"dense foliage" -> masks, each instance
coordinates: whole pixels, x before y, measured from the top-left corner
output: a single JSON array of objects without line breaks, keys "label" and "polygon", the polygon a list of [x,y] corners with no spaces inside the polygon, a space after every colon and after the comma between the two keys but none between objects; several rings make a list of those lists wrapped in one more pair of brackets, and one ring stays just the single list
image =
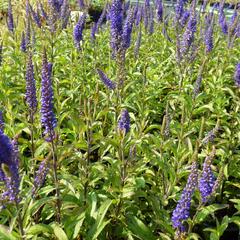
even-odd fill
[{"label": "dense foliage", "polygon": [[188,239],[223,239],[224,235],[233,240],[238,238],[240,222],[240,172],[240,89],[240,8],[236,5],[230,18],[225,16],[224,1],[212,7],[208,4],[198,5],[197,1],[178,0],[174,11],[165,8],[161,0],[152,1],[146,0],[144,4],[131,5],[120,0],[114,0],[105,6],[100,17],[95,23],[88,13],[88,6],[82,1],[55,0],[27,2],[23,3],[8,3],[8,12],[0,23],[0,189],[0,239],[79,239],[88,240],[129,239],[153,240]]}]

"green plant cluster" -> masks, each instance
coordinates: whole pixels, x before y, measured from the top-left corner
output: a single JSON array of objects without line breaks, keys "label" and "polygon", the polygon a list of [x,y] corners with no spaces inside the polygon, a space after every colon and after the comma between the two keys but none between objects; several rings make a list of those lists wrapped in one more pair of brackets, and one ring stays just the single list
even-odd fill
[{"label": "green plant cluster", "polygon": [[[204,160],[214,146],[217,150],[211,167],[215,176],[220,182],[219,186],[206,204],[202,206],[199,190],[194,193],[191,208],[191,216],[186,223],[191,228],[184,239],[221,239],[225,231],[231,230],[238,231],[240,224],[240,171],[240,90],[235,86],[233,77],[236,65],[240,60],[240,39],[236,39],[232,48],[228,48],[226,36],[222,34],[217,23],[214,29],[214,47],[212,52],[206,55],[200,28],[196,31],[196,41],[200,42],[197,53],[193,61],[187,60],[179,64],[176,59],[175,30],[171,19],[167,28],[168,39],[163,32],[163,23],[155,23],[154,33],[150,35],[141,22],[142,39],[138,58],[133,54],[139,29],[134,27],[131,44],[126,54],[126,77],[122,93],[121,104],[115,91],[109,90],[101,81],[95,69],[102,69],[112,81],[116,81],[118,67],[112,56],[110,41],[109,22],[102,26],[93,42],[90,36],[90,29],[85,29],[80,52],[75,48],[72,35],[75,22],[70,22],[68,28],[51,34],[47,26],[38,29],[33,23],[36,41],[32,49],[39,107],[34,122],[34,135],[35,153],[31,156],[31,127],[29,123],[29,111],[25,100],[26,82],[25,78],[27,54],[20,51],[21,34],[26,25],[20,14],[14,35],[8,32],[4,22],[0,23],[1,37],[3,44],[3,62],[0,68],[0,108],[3,112],[5,125],[5,133],[12,138],[18,136],[20,155],[20,171],[21,179],[20,192],[21,200],[17,209],[13,204],[3,203],[0,212],[0,239],[13,240],[21,239],[19,229],[18,216],[21,216],[26,239],[37,240],[52,239],[65,240],[69,239],[98,240],[136,239],[147,240],[174,240],[175,230],[172,226],[171,217],[190,173],[190,168],[198,143],[197,158],[200,175]],[[44,185],[33,199],[32,190],[35,175],[39,165],[45,159],[51,157],[51,147],[42,136],[40,107],[41,87],[41,68],[42,54],[44,46],[53,65],[54,109],[57,118],[56,139],[58,162],[58,172],[61,206],[61,223],[55,220],[56,190],[52,177],[53,173],[50,167]],[[118,132],[118,125],[120,114],[119,109],[128,109],[131,121],[131,131],[125,135]],[[213,141],[205,145],[201,141],[218,123],[220,129]],[[203,79],[199,94],[193,99],[193,89],[204,61],[202,73]],[[102,5],[105,1],[94,1],[94,4]],[[0,191],[4,192],[4,186],[0,185]]]}]

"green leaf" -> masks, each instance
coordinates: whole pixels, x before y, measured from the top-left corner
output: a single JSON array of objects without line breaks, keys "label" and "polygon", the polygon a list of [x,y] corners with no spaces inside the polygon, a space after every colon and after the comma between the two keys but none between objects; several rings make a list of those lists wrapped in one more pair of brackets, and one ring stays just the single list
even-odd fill
[{"label": "green leaf", "polygon": [[80,229],[82,225],[85,218],[85,212],[83,212],[76,220],[76,224],[74,229],[73,238],[74,239],[77,237],[80,231]]},{"label": "green leaf", "polygon": [[232,222],[236,224],[236,226],[237,224],[240,229],[240,216],[233,216],[232,218],[231,216],[230,222]]},{"label": "green leaf", "polygon": [[153,235],[151,231],[141,220],[134,216],[130,216],[129,218],[128,216],[127,222],[129,230],[137,237],[142,240],[154,240],[156,239]]},{"label": "green leaf", "polygon": [[186,240],[198,240],[202,238],[197,234],[195,233],[190,233],[187,238]]},{"label": "green leaf", "polygon": [[27,235],[37,235],[41,233],[53,233],[53,229],[48,225],[43,224],[39,223],[41,224],[37,224],[30,227],[27,232]]},{"label": "green leaf", "polygon": [[41,207],[46,204],[51,202],[56,198],[54,197],[46,197],[41,199],[40,199],[35,202],[31,207],[30,205],[29,213],[30,211],[31,215],[34,215],[40,208]]},{"label": "green leaf", "polygon": [[104,222],[104,218],[108,210],[112,203],[112,200],[107,199],[101,206],[99,209],[98,213],[97,211],[97,216],[95,224],[91,227],[87,234],[87,240],[93,240],[97,239],[97,238],[102,231],[105,227],[111,220],[105,221]]},{"label": "green leaf", "polygon": [[203,208],[202,210],[197,213],[195,220],[195,224],[201,223],[208,215],[213,213],[218,210],[223,209],[229,206],[228,204],[214,204]]},{"label": "green leaf", "polygon": [[7,228],[7,227],[0,225],[0,239],[7,240],[17,240],[17,238],[15,238]]},{"label": "green leaf", "polygon": [[228,216],[224,216],[223,221],[222,219],[221,225],[217,227],[217,229],[219,236],[223,236],[222,235],[227,228],[229,223],[229,217]]},{"label": "green leaf", "polygon": [[217,232],[212,232],[210,235],[210,240],[219,240],[219,236],[218,236]]},{"label": "green leaf", "polygon": [[68,238],[65,232],[64,231],[58,224],[55,223],[51,225],[53,229],[54,233],[58,240],[68,240]]}]

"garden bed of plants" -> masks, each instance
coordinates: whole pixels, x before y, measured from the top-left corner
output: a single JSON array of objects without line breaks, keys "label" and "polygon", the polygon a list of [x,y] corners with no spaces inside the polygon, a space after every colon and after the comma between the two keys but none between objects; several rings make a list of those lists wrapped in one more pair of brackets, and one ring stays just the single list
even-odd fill
[{"label": "garden bed of plants", "polygon": [[0,239],[13,240],[23,239],[94,240],[188,240],[235,240],[239,239],[240,217],[240,50],[240,5],[235,3],[232,15],[227,19],[223,1],[213,7],[206,1],[199,5],[197,0],[190,1],[178,0],[172,12],[166,11],[162,0],[146,0],[141,4],[132,4],[126,1],[114,0],[105,2],[97,19],[89,19],[87,2],[62,0],[13,2],[9,1],[0,21]]}]

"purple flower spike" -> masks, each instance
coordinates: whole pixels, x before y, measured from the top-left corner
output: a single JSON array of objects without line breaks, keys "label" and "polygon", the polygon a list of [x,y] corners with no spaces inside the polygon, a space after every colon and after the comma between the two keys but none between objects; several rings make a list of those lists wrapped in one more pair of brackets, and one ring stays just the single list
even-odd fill
[{"label": "purple flower spike", "polygon": [[113,90],[116,88],[116,84],[108,78],[104,72],[102,70],[98,69],[97,70],[97,71],[101,80],[105,85],[106,86],[110,89]]},{"label": "purple flower spike", "polygon": [[240,64],[239,62],[236,66],[235,74],[234,75],[235,84],[239,89],[240,87]]},{"label": "purple flower spike", "polygon": [[157,0],[157,20],[158,22],[162,22],[163,20],[163,5],[162,0]]},{"label": "purple flower spike", "polygon": [[31,40],[31,31],[30,20],[31,19],[27,18],[26,27],[26,32],[25,30],[26,34],[25,33],[26,36],[25,37],[26,47],[29,47]]},{"label": "purple flower spike", "polygon": [[85,6],[84,0],[78,0],[78,2],[80,9],[83,9]]},{"label": "purple flower spike", "polygon": [[95,35],[97,31],[97,24],[98,23],[94,22],[91,29],[91,38],[92,42],[94,42],[96,37]]},{"label": "purple flower spike", "polygon": [[63,20],[64,19],[69,9],[69,4],[68,0],[64,0],[62,6],[61,5],[60,18]]},{"label": "purple flower spike", "polygon": [[129,9],[130,7],[130,0],[128,0],[128,1],[124,3],[124,8],[123,6],[125,14]]},{"label": "purple flower spike", "polygon": [[49,170],[49,163],[47,159],[43,161],[42,161],[39,167],[37,173],[36,171],[34,182],[34,186],[32,190],[33,197],[36,194],[37,190],[43,186],[48,172]]},{"label": "purple flower spike", "polygon": [[25,10],[26,12],[26,19],[29,18],[30,14],[30,5],[29,7],[30,3],[29,5],[29,0],[26,0]]},{"label": "purple flower spike", "polygon": [[154,33],[154,15],[153,10],[151,7],[149,10],[149,33],[150,35]]},{"label": "purple flower spike", "polygon": [[145,5],[146,7],[150,7],[150,0],[145,0]]},{"label": "purple flower spike", "polygon": [[123,46],[123,47],[125,50],[129,48],[131,43],[131,37],[133,25],[134,19],[134,13],[133,9],[130,9],[128,12],[128,14],[123,27],[123,37],[122,35],[123,43],[122,42]]},{"label": "purple flower spike", "polygon": [[185,230],[183,223],[183,221],[188,219],[190,216],[190,212],[191,202],[192,196],[197,186],[198,182],[198,174],[197,163],[198,162],[194,161],[191,168],[191,172],[188,178],[187,183],[183,191],[180,199],[172,215],[172,221],[173,227],[178,229],[180,232],[184,232]]},{"label": "purple flower spike", "polygon": [[14,31],[14,23],[13,18],[12,7],[11,0],[9,0],[8,3],[8,7],[7,22],[8,30],[13,33]]},{"label": "purple flower spike", "polygon": [[208,132],[202,141],[202,143],[206,145],[207,144],[210,142],[213,142],[216,137],[219,130],[219,126],[214,127],[211,131]]},{"label": "purple flower spike", "polygon": [[3,163],[7,165],[12,164],[11,153],[12,155],[12,147],[10,139],[1,131],[0,132],[0,163]]},{"label": "purple flower spike", "polygon": [[180,20],[184,12],[184,1],[182,0],[177,0],[175,11],[175,18],[178,22]]},{"label": "purple flower spike", "polygon": [[111,45],[114,54],[120,50],[121,48],[122,39],[123,27],[122,28],[123,20],[123,12],[122,1],[120,0],[113,0],[111,7],[110,14],[111,28],[110,26],[111,36]]},{"label": "purple flower spike", "polygon": [[19,168],[19,160],[17,143],[15,140],[11,142],[9,138],[1,131],[0,132],[0,166],[1,178],[5,183],[6,190],[2,194],[0,197],[1,201],[18,202],[19,200],[19,187],[20,183]]},{"label": "purple flower spike", "polygon": [[136,16],[135,25],[138,26],[139,26],[140,23],[142,18],[143,12],[143,5],[142,7],[138,7],[138,10]]},{"label": "purple flower spike", "polygon": [[194,35],[196,31],[197,22],[196,20],[196,16],[195,12],[193,12],[190,17],[185,31],[182,37],[182,39],[180,43],[180,58],[183,58],[185,54],[187,54],[194,40]]},{"label": "purple flower spike", "polygon": [[213,150],[210,155],[206,157],[203,166],[203,168],[201,177],[199,181],[199,190],[201,194],[202,202],[205,203],[207,202],[208,197],[212,194],[214,185],[216,180],[215,176],[214,176],[212,171],[211,168],[212,161],[216,153],[216,151],[214,147]]},{"label": "purple flower spike", "polygon": [[26,52],[27,51],[26,42],[25,34],[23,31],[22,34],[20,48],[22,52]]},{"label": "purple flower spike", "polygon": [[61,0],[48,0],[48,5],[49,3],[50,7],[54,9],[56,13],[59,13],[61,9],[61,7],[63,3],[63,1]]},{"label": "purple flower spike", "polygon": [[71,14],[71,11],[69,6],[69,2],[68,0],[64,0],[62,5],[61,7],[61,11],[60,16],[62,23],[62,29],[66,29],[67,27],[68,22]]},{"label": "purple flower spike", "polygon": [[202,84],[202,75],[198,75],[198,76],[195,82],[193,92],[193,99],[195,99],[198,95],[200,93],[200,89]]},{"label": "purple flower spike", "polygon": [[41,2],[38,2],[38,8],[41,15],[45,20],[48,20],[48,16]]},{"label": "purple flower spike", "polygon": [[134,53],[135,58],[137,58],[139,54],[139,51],[141,43],[142,33],[141,28],[139,28],[137,39],[135,44]]},{"label": "purple flower spike", "polygon": [[185,26],[189,18],[190,14],[189,10],[185,10],[183,14],[182,15],[181,20],[180,18],[180,23],[182,27],[186,27]]},{"label": "purple flower spike", "polygon": [[125,108],[124,110],[122,110],[120,119],[118,123],[118,129],[121,131],[119,132],[124,132],[125,134],[129,132],[130,128],[130,117],[128,112]]},{"label": "purple flower spike", "polygon": [[70,18],[71,12],[71,11],[69,8],[68,11],[67,11],[65,16],[63,20],[62,21],[62,29],[66,29]]},{"label": "purple flower spike", "polygon": [[143,14],[144,20],[143,18],[144,22],[144,24],[146,31],[148,29],[149,25],[149,19],[150,15],[149,17],[150,9],[150,5],[149,7],[145,5],[144,4]]},{"label": "purple flower spike", "polygon": [[96,30],[96,34],[98,32],[103,22],[106,17],[107,12],[108,4],[106,4],[97,22]]},{"label": "purple flower spike", "polygon": [[214,21],[213,12],[208,15],[210,16],[207,16],[205,23],[206,27],[204,36],[204,40],[206,48],[206,52],[208,53],[212,51],[213,47],[213,31]]},{"label": "purple flower spike", "polygon": [[225,15],[223,10],[222,9],[219,13],[219,24],[223,33],[226,35],[228,32],[228,27]]},{"label": "purple flower spike", "polygon": [[78,22],[74,28],[73,34],[75,45],[77,49],[80,49],[80,41],[84,40],[83,39],[83,31],[86,19],[86,15],[85,13],[81,15]]},{"label": "purple flower spike", "polygon": [[29,4],[30,11],[33,19],[36,24],[40,29],[41,27],[41,23],[39,11],[38,8],[36,12],[35,11],[31,5]]},{"label": "purple flower spike", "polygon": [[42,126],[44,129],[44,135],[46,136],[45,140],[50,142],[54,140],[55,136],[54,128],[56,127],[57,123],[57,121],[55,115],[53,111],[54,104],[53,103],[53,93],[52,82],[49,67],[49,63],[48,65],[46,50],[44,49],[43,57],[42,62],[42,77],[41,86],[42,84],[41,93],[41,120]]},{"label": "purple flower spike", "polygon": [[32,60],[32,55],[33,54],[29,53],[27,64],[26,81],[26,101],[28,106],[31,113],[32,114],[36,113],[37,109],[37,104],[36,87],[36,82],[34,76],[34,70]]}]

